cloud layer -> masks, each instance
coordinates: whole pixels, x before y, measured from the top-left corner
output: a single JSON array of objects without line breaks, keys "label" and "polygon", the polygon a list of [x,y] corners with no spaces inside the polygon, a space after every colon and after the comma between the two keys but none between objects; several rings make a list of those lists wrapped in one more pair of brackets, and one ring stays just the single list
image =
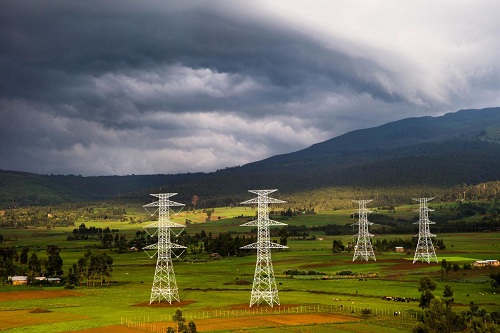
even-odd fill
[{"label": "cloud layer", "polygon": [[171,173],[206,171],[243,164],[279,154],[297,150],[355,129],[375,126],[394,120],[421,115],[437,115],[465,108],[500,106],[500,22],[495,16],[500,10],[499,2],[441,1],[408,2],[364,1],[259,1],[244,5],[226,1],[125,1],[121,0],[72,2],[49,0],[44,2],[7,0],[3,2],[0,20],[0,169],[43,173],[97,175]]}]

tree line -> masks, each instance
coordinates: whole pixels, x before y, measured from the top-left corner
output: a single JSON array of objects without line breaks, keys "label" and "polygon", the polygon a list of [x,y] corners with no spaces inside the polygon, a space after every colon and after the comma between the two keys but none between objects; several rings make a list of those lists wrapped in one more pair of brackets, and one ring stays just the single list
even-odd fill
[{"label": "tree line", "polygon": [[77,286],[95,287],[96,285],[101,287],[109,285],[112,276],[113,268],[113,258],[105,253],[103,252],[95,252],[88,250],[69,268],[67,277],[66,288],[71,289]]},{"label": "tree line", "polygon": [[28,282],[33,281],[35,277],[60,277],[63,273],[62,267],[63,265],[63,260],[60,255],[61,250],[58,245],[51,244],[46,246],[45,257],[38,256],[37,251],[30,251],[30,246],[24,246],[19,254],[15,247],[6,247],[0,248],[0,277],[5,278],[11,276],[20,275],[28,277]]},{"label": "tree line", "polygon": [[20,254],[15,247],[4,247],[0,248],[0,278],[5,281],[10,276],[27,276],[27,280],[28,284],[41,283],[45,282],[36,281],[36,277],[58,277],[66,281],[66,288],[74,288],[74,286],[83,286],[91,287],[98,286],[102,287],[108,285],[112,276],[113,266],[113,258],[105,253],[88,250],[69,269],[66,277],[63,276],[63,260],[60,255],[61,250],[58,245],[51,244],[46,246],[45,257],[39,256],[35,250],[31,251],[29,246],[23,247]]}]

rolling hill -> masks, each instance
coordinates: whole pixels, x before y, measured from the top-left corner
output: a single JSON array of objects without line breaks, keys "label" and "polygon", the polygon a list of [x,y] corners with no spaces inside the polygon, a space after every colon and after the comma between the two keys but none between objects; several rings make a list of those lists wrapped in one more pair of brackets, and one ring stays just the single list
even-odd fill
[{"label": "rolling hill", "polygon": [[280,192],[293,193],[330,187],[353,186],[357,187],[422,186],[448,187],[460,184],[474,184],[500,180],[500,108],[463,110],[438,117],[427,117],[409,118],[372,128],[353,131],[293,153],[279,155],[237,167],[232,167],[209,173],[192,173],[173,175],[142,175],[93,177],[40,175],[11,171],[0,171],[0,205],[5,206],[13,203],[22,204],[42,204],[66,202],[96,200],[117,196],[137,197],[147,202],[147,193],[165,191],[179,193],[179,200],[189,201],[194,193],[210,201],[215,198],[224,203],[239,200],[249,189],[268,188],[279,188]]}]

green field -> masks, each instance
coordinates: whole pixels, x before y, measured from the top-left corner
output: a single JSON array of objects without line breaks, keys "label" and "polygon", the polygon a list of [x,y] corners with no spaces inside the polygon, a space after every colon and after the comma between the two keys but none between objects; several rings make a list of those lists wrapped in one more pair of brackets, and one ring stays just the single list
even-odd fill
[{"label": "green field", "polygon": [[[384,296],[415,298],[420,296],[417,285],[421,276],[429,275],[439,284],[434,294],[441,295],[447,283],[454,291],[454,309],[458,311],[467,310],[471,301],[490,311],[499,311],[500,300],[491,287],[489,275],[500,270],[491,268],[464,270],[462,265],[480,259],[500,259],[500,232],[480,233],[442,234],[437,236],[447,244],[446,250],[437,250],[438,258],[461,265],[459,271],[450,271],[444,277],[440,263],[412,263],[413,255],[393,252],[376,252],[377,261],[352,261],[353,252],[332,253],[332,240],[341,240],[345,244],[353,240],[349,235],[327,236],[318,231],[314,240],[288,239],[288,249],[271,253],[282,307],[324,305],[363,308],[390,313],[397,311],[419,312],[418,301],[398,302],[382,300]],[[178,304],[167,306],[150,306],[149,301],[156,260],[150,258],[143,252],[118,253],[114,250],[105,250],[115,260],[112,281],[109,287],[101,288],[76,287],[73,291],[82,295],[51,298],[12,299],[3,301],[0,294],[0,316],[37,308],[51,311],[46,313],[28,314],[30,319],[56,315],[71,320],[8,328],[5,332],[24,332],[31,330],[38,332],[63,332],[117,325],[125,318],[141,318],[150,322],[155,318],[170,319]],[[249,307],[251,285],[241,281],[252,282],[255,266],[255,252],[242,257],[223,257],[213,261],[208,254],[183,257],[174,261],[175,270],[183,312],[187,318],[209,311]],[[16,246],[18,250],[27,245],[44,255],[46,244],[55,244],[61,247],[65,273],[87,248],[97,249],[98,241],[67,241],[66,237],[76,226],[54,228],[0,229],[5,241],[1,246]],[[193,222],[184,230],[191,234],[209,230],[215,235],[222,232],[249,232],[249,228],[239,226],[255,216],[255,210],[245,207],[231,208],[216,208],[209,223],[204,212],[181,212],[171,216],[173,221],[183,223],[188,219]],[[364,317],[349,313],[360,320],[356,322],[293,326],[293,332],[330,332],[334,329],[339,332],[410,332],[415,320],[395,318],[381,315]],[[335,211],[311,215],[299,215],[282,222],[292,225],[320,225],[353,222],[348,211]],[[132,224],[128,221],[88,221],[78,220],[76,224],[85,223],[87,227],[110,227],[131,238],[149,222]],[[3,296],[12,292],[64,290],[62,286],[48,287],[36,287],[1,285],[0,291]],[[289,332],[291,327],[268,327],[270,328],[246,328],[237,332]],[[283,275],[283,271],[294,268],[305,271],[314,270],[322,275],[297,275],[293,277]],[[154,220],[137,207],[129,207],[127,214],[147,220]],[[347,278],[337,275],[338,271],[350,270],[360,275]],[[376,235],[379,239],[399,237],[408,238],[413,235]],[[409,206],[400,210],[408,215],[413,208]],[[232,330],[219,330],[226,333]]]}]

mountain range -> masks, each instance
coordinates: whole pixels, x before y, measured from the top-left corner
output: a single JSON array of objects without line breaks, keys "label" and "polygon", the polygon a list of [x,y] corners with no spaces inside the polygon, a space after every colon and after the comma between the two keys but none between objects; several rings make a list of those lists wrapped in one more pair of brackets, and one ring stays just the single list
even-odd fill
[{"label": "mountain range", "polygon": [[236,167],[230,167],[208,173],[190,173],[171,175],[143,175],[86,177],[71,175],[42,175],[13,171],[0,171],[0,206],[15,204],[46,204],[67,202],[97,200],[119,196],[144,198],[147,194],[162,191],[179,193],[179,200],[190,200],[194,194],[207,199],[218,198],[225,202],[240,198],[249,189],[276,188],[285,193],[293,193],[330,187],[352,186],[357,187],[422,186],[448,187],[460,184],[474,184],[500,180],[500,107],[462,110],[437,117],[422,117],[408,118],[372,128],[356,130],[314,145],[296,152],[274,156],[263,160]]}]

